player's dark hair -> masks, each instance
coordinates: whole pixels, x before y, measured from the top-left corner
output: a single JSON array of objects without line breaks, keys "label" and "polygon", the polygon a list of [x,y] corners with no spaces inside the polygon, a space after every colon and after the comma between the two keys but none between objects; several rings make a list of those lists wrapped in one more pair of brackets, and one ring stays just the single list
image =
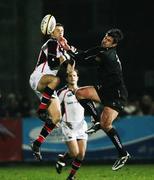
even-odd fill
[{"label": "player's dark hair", "polygon": [[108,30],[106,33],[107,35],[113,37],[114,41],[114,43],[117,43],[122,40],[124,36],[121,30],[117,28],[115,28]]},{"label": "player's dark hair", "polygon": [[64,25],[60,23],[56,23],[56,26],[60,26],[64,28]]}]

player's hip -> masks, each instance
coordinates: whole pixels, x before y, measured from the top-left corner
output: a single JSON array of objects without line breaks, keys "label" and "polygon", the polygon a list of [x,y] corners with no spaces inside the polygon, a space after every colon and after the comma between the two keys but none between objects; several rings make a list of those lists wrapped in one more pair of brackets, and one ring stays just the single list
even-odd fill
[{"label": "player's hip", "polygon": [[124,85],[112,87],[113,88],[103,88],[103,86],[101,85],[97,86],[95,86],[95,88],[104,106],[108,106],[113,108],[114,109],[119,112],[123,110],[125,105],[126,105],[127,101],[128,93],[126,87]]}]

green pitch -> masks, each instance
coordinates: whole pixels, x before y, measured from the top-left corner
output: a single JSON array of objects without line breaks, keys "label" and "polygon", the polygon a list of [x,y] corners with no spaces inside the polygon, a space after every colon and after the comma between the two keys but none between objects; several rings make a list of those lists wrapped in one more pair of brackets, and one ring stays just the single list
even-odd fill
[{"label": "green pitch", "polygon": [[[92,165],[86,166],[88,165],[82,165],[82,166],[78,172],[76,178],[78,180],[154,180],[154,164],[135,165],[127,164],[121,169],[117,171],[116,172],[111,170],[111,165]],[[19,165],[15,165],[7,166],[3,167],[1,164],[0,169],[0,180],[66,180],[70,167],[65,167],[63,170],[62,174],[57,174],[55,170],[55,167],[49,163],[49,165]]]}]

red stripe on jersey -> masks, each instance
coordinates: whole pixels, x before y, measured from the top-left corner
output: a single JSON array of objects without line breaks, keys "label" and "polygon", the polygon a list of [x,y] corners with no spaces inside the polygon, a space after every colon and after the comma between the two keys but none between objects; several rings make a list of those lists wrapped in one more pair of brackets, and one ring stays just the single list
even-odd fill
[{"label": "red stripe on jersey", "polygon": [[45,66],[47,61],[45,61],[42,68],[41,73],[43,73]]},{"label": "red stripe on jersey", "polygon": [[42,49],[41,50],[39,54],[39,55],[36,66],[35,65],[35,69],[41,64],[47,61],[46,55]]}]

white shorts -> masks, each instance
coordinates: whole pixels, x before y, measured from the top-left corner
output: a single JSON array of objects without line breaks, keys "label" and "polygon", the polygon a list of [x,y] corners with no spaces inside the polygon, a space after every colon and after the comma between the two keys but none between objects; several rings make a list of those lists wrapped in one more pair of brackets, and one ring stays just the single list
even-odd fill
[{"label": "white shorts", "polygon": [[88,135],[84,132],[87,130],[87,125],[86,121],[83,121],[78,124],[76,124],[72,123],[72,127],[70,128],[67,124],[66,122],[62,121],[60,125],[62,130],[63,136],[64,134],[63,141],[67,141],[68,143],[68,141],[77,140],[83,139],[86,140],[88,139]]},{"label": "white shorts", "polygon": [[[35,92],[37,96],[41,99],[42,95],[38,90],[37,92],[37,87],[39,82],[43,75],[52,75],[56,76],[56,75],[58,71],[59,70],[51,70],[46,62],[44,65],[44,63],[42,64],[40,64],[33,72],[30,76],[29,83],[31,87]],[[53,97],[57,96],[55,92],[53,96]]]}]

